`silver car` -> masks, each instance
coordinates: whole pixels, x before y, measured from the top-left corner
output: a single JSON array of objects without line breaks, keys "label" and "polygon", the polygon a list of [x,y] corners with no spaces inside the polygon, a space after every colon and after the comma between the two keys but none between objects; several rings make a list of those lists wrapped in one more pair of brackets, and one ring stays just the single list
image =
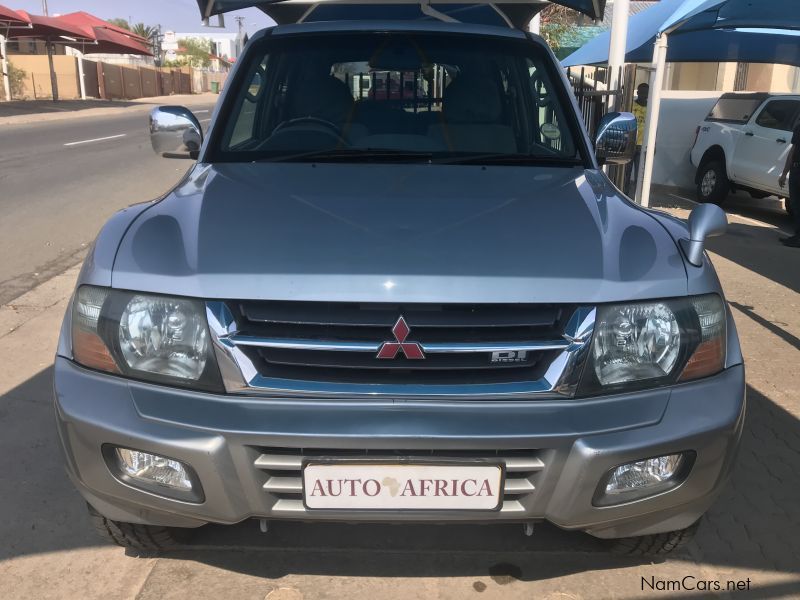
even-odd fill
[{"label": "silver car", "polygon": [[633,115],[614,112],[603,119],[593,148],[560,65],[542,39],[515,28],[425,20],[309,20],[277,26],[254,35],[226,85],[205,138],[194,115],[182,107],[159,107],[151,115],[152,142],[159,154],[197,158],[184,180],[163,198],[122,210],[103,227],[84,265],[61,335],[55,366],[55,405],[69,473],[99,530],[119,544],[145,552],[171,547],[196,527],[253,520],[354,521],[519,522],[529,531],[537,520],[607,539],[623,553],[666,553],[687,541],[727,480],[744,421],[744,366],[733,321],[704,245],[707,237],[724,232],[726,217],[715,205],[698,207],[687,224],[660,212],[642,209],[620,194],[599,167],[631,159],[636,137]]}]

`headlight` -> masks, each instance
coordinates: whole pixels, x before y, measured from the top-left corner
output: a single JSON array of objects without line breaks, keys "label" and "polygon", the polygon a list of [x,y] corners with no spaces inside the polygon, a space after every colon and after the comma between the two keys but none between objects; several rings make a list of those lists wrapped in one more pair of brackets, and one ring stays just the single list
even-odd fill
[{"label": "headlight", "polygon": [[716,374],[724,368],[726,341],[726,313],[724,304],[719,295],[710,295],[669,300],[608,305],[599,307],[588,366],[584,373],[580,394],[585,395],[611,391],[671,384]]},{"label": "headlight", "polygon": [[73,356],[78,363],[88,367],[150,381],[218,391],[222,388],[210,341],[203,303],[196,300],[127,292],[91,286],[83,286],[78,289],[74,302],[72,322]]}]

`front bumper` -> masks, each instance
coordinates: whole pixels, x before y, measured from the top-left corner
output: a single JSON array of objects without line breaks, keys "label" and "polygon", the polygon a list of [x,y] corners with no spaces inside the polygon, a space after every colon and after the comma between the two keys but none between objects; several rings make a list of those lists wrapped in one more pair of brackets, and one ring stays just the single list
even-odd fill
[{"label": "front bumper", "polygon": [[[689,526],[709,508],[726,480],[742,429],[745,409],[743,365],[734,366],[712,378],[668,388],[585,400],[424,402],[275,399],[219,396],[133,382],[86,370],[59,356],[55,365],[56,412],[70,477],[87,501],[108,518],[120,521],[195,528],[209,522],[231,524],[250,518],[363,521],[516,521],[547,520],[562,528],[584,530],[599,537],[619,537],[672,531]],[[500,512],[351,512],[306,510],[295,490],[268,485],[271,475],[258,460],[272,451],[292,455],[292,450],[326,452],[401,450],[411,455],[433,452],[440,456],[468,451],[493,457],[511,452],[518,457],[536,458],[540,467],[518,475],[522,487],[506,493]],[[198,504],[164,498],[125,484],[111,473],[100,452],[105,443],[166,455],[191,465],[202,484],[205,501]],[[598,507],[591,502],[600,481],[611,468],[634,460],[693,450],[697,457],[687,479],[674,489],[652,497],[616,506]]]}]

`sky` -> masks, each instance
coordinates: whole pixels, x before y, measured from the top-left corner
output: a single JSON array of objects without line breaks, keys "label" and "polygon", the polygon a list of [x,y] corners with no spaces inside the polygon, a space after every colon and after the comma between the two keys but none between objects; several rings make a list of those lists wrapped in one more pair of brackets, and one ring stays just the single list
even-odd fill
[{"label": "sky", "polygon": [[[164,32],[169,30],[185,33],[204,32],[196,0],[47,0],[49,15],[53,15],[79,11],[85,11],[104,19],[119,17],[136,23],[142,22],[148,25],[161,25]],[[245,18],[244,26],[249,35],[264,27],[272,25],[272,21],[258,9],[249,9],[225,14],[225,30],[235,32],[238,26],[233,17],[239,15]],[[24,10],[32,14],[43,14],[42,0],[0,0],[0,4],[16,10]],[[214,17],[211,22],[217,22]]]}]

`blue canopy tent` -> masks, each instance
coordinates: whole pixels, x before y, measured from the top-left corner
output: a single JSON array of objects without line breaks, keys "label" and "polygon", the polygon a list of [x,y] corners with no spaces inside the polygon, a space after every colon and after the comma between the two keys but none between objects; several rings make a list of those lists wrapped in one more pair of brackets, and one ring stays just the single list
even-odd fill
[{"label": "blue canopy tent", "polygon": [[[717,11],[704,11],[691,18],[672,33],[667,54],[667,62],[733,62],[774,63],[800,66],[800,32],[780,29],[722,29],[714,28],[717,24]],[[658,32],[679,7],[683,4],[685,0],[663,0],[656,5],[631,17],[628,30],[626,49],[626,63],[648,63],[652,60],[654,46]],[[603,32],[561,62],[565,67],[607,63],[610,38],[610,32]],[[800,1],[797,5],[800,11]]]},{"label": "blue canopy tent", "polygon": [[[637,199],[644,207],[649,205],[655,144],[651,143],[656,137],[666,62],[722,62],[726,61],[776,63],[800,66],[800,30],[800,2],[780,0],[662,0],[659,4],[633,17],[630,24],[626,48],[627,62],[652,62],[656,67],[651,79],[651,91],[644,145],[644,155],[637,183]],[[566,66],[585,64],[598,64],[607,62],[609,39],[604,33],[561,62]]]}]

